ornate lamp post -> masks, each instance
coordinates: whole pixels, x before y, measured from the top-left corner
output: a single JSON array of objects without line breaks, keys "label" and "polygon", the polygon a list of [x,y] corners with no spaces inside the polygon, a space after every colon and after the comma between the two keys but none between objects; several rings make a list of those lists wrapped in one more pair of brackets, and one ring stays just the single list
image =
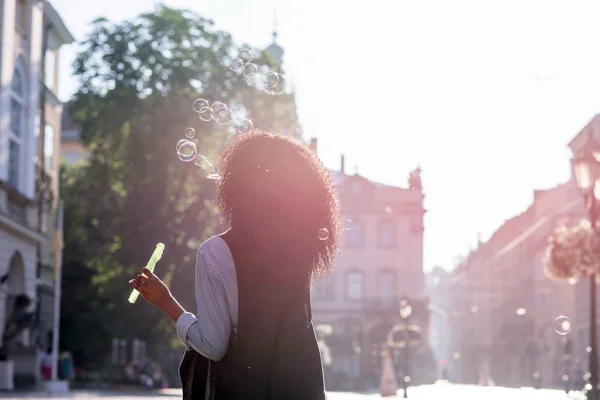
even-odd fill
[{"label": "ornate lamp post", "polygon": [[[408,398],[407,394],[407,390],[409,385],[410,379],[410,370],[409,366],[410,360],[409,343],[406,339],[404,349],[404,365],[405,365],[403,373],[403,384],[404,398]],[[405,298],[404,300],[401,301],[400,308],[400,314],[405,326],[408,325],[408,321],[412,313],[412,307]]]},{"label": "ornate lamp post", "polygon": [[[595,233],[597,233],[596,225],[597,221],[597,200],[600,196],[600,177],[600,164],[594,153],[596,148],[596,143],[590,135],[582,152],[571,160],[576,182],[585,202],[588,212],[590,222]],[[590,318],[590,340],[589,365],[591,390],[587,391],[587,400],[598,400],[598,369],[597,356],[596,333],[596,275],[589,275]]]},{"label": "ornate lamp post", "polygon": [[403,388],[404,398],[408,398],[407,390],[410,382],[410,358],[409,345],[418,343],[421,336],[420,328],[409,324],[409,320],[412,313],[412,306],[406,298],[401,300],[400,305],[400,315],[403,323],[394,326],[390,332],[388,338],[388,342],[389,346],[403,349],[404,355]]}]

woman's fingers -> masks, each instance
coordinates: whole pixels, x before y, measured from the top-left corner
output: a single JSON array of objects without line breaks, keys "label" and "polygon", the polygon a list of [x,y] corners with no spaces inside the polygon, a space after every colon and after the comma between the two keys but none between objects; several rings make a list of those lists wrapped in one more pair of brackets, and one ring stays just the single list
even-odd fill
[{"label": "woman's fingers", "polygon": [[147,286],[149,283],[149,278],[145,277],[141,275],[137,275],[135,281],[136,279],[137,284],[143,286]]},{"label": "woman's fingers", "polygon": [[148,269],[144,267],[145,268],[141,268],[141,272],[147,277],[148,277],[149,280],[153,280],[157,278],[155,274]]},{"label": "woman's fingers", "polygon": [[139,292],[143,294],[143,290],[142,286],[138,284],[138,282],[134,279],[133,279],[129,281],[130,286],[135,289]]}]

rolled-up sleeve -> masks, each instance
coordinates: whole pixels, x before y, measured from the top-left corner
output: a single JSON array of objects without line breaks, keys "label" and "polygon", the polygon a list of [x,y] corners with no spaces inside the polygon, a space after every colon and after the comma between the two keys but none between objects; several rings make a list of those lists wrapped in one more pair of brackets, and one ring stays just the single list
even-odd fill
[{"label": "rolled-up sleeve", "polygon": [[231,332],[232,324],[225,288],[212,265],[212,257],[201,248],[197,252],[196,271],[196,289],[197,317],[188,312],[181,315],[176,323],[177,335],[185,344],[211,360],[218,361],[225,357]]},{"label": "rolled-up sleeve", "polygon": [[189,312],[185,312],[180,316],[176,322],[176,331],[178,336],[183,342],[187,344],[187,338],[188,332],[191,326],[198,322],[198,320],[195,315]]}]

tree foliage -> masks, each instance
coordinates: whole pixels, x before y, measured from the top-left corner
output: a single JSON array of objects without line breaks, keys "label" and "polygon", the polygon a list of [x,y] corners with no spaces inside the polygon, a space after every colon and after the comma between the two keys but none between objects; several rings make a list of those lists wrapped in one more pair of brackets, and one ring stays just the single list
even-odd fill
[{"label": "tree foliage", "polygon": [[[64,298],[62,328],[63,347],[77,349],[80,364],[101,362],[109,350],[111,337],[137,337],[151,344],[170,343],[174,330],[173,323],[142,299],[133,306],[127,302],[129,290],[128,282],[146,262],[157,242],[164,242],[167,248],[156,270],[186,308],[195,312],[193,285],[195,250],[198,243],[219,230],[219,221],[215,201],[214,182],[205,179],[201,169],[190,163],[183,163],[176,156],[175,146],[187,126],[195,128],[199,152],[214,162],[231,132],[213,122],[201,122],[192,110],[192,103],[195,98],[226,102],[238,115],[248,115],[257,128],[300,136],[293,94],[270,96],[248,86],[242,76],[226,67],[239,50],[228,33],[214,29],[213,22],[187,10],[178,10],[159,5],[154,12],[143,14],[133,20],[115,24],[101,18],[94,21],[73,66],[80,86],[68,108],[71,119],[81,128],[81,138],[90,155],[85,164],[63,169],[61,175],[61,194],[65,201]],[[254,50],[257,65],[269,69],[267,57]]]}]

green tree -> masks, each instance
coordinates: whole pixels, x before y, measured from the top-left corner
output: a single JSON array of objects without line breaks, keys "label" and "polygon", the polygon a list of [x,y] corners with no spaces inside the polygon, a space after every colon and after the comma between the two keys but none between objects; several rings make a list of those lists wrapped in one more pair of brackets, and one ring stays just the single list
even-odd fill
[{"label": "green tree", "polygon": [[[79,347],[81,362],[100,363],[108,352],[111,337],[135,337],[147,340],[151,349],[173,338],[174,325],[159,311],[142,300],[132,306],[127,301],[129,290],[127,281],[136,275],[160,240],[167,248],[156,270],[186,308],[195,311],[193,284],[196,243],[219,231],[214,182],[204,178],[203,171],[192,163],[182,163],[176,155],[175,146],[187,126],[195,128],[199,153],[214,161],[225,140],[231,135],[227,127],[199,120],[191,108],[195,98],[226,102],[237,114],[250,116],[257,128],[300,135],[293,94],[270,96],[248,86],[243,76],[230,70],[228,65],[239,49],[228,34],[213,28],[213,22],[187,10],[178,10],[159,5],[154,12],[143,14],[133,20],[114,24],[102,18],[96,20],[73,66],[80,86],[69,107],[70,117],[81,127],[81,138],[90,155],[85,165],[62,171],[62,193],[66,206],[64,282],[65,301],[62,334],[64,347]],[[257,65],[268,69],[267,59],[260,52],[254,51]],[[86,349],[91,334],[97,344]]]}]

